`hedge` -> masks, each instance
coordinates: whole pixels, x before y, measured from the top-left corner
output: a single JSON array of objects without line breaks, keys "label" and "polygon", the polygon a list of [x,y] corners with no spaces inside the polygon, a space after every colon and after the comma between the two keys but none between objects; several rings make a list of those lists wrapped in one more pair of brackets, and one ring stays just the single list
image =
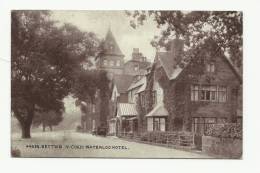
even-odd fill
[{"label": "hedge", "polygon": [[229,138],[238,139],[242,139],[242,125],[237,123],[227,123],[223,124],[213,124],[209,126],[205,132],[205,135],[208,136],[223,138]]},{"label": "hedge", "polygon": [[149,142],[165,144],[180,145],[187,146],[192,144],[193,142],[193,137],[191,133],[182,131],[170,132],[166,132],[155,131],[151,132],[147,132],[143,133],[140,135],[140,139],[141,141],[145,141]]}]

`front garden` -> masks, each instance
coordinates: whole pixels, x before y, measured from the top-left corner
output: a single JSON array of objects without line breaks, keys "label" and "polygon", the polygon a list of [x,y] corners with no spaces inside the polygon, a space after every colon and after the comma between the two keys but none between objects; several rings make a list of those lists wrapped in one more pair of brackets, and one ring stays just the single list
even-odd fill
[{"label": "front garden", "polygon": [[[237,123],[226,123],[224,124],[211,124],[207,129],[201,139],[202,141],[202,145],[201,149],[203,153],[214,156],[219,157],[232,158],[241,158],[242,154],[242,125]],[[128,140],[133,140],[137,142],[168,147],[173,148],[187,150],[196,150],[195,140],[195,134],[191,132],[179,131],[164,132],[156,131],[151,132],[145,132],[140,134],[134,133],[123,133],[119,134],[119,137],[124,138]]]}]

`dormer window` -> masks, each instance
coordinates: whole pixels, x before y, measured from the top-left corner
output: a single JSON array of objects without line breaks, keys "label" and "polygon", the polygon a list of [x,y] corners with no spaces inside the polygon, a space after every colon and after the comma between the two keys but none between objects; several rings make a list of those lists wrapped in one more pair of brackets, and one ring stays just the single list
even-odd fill
[{"label": "dormer window", "polygon": [[208,63],[207,65],[206,63],[206,68],[207,72],[211,73],[215,72],[215,64],[213,63]]}]

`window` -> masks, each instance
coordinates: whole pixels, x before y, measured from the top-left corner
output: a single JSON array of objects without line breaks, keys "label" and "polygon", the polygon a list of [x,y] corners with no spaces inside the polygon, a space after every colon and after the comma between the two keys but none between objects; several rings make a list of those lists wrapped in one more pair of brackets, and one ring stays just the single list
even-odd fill
[{"label": "window", "polygon": [[217,91],[217,86],[202,86],[200,98],[200,100],[209,101],[216,101]]},{"label": "window", "polygon": [[114,66],[114,61],[112,59],[110,62],[110,66]]},{"label": "window", "polygon": [[154,129],[152,130],[157,131],[161,130],[160,129],[160,119],[158,118],[154,118]]},{"label": "window", "polygon": [[150,131],[166,131],[166,127],[165,123],[166,125],[165,121],[166,123],[166,118],[153,117],[149,117],[148,119],[147,117],[147,130]]},{"label": "window", "polygon": [[191,101],[198,101],[199,91],[199,85],[192,85],[191,88]]},{"label": "window", "polygon": [[139,67],[138,69],[138,65],[135,65],[134,67],[134,71],[138,71]]},{"label": "window", "polygon": [[108,63],[107,60],[104,60],[103,63],[104,66],[107,66]]},{"label": "window", "polygon": [[165,131],[166,130],[165,126],[166,128],[165,123],[165,118],[161,118],[160,121],[160,131]]},{"label": "window", "polygon": [[135,101],[134,98],[134,91],[132,89],[129,93],[129,102],[132,103]]},{"label": "window", "polygon": [[116,62],[116,66],[120,66],[120,60],[117,60]]},{"label": "window", "polygon": [[218,90],[219,100],[219,102],[226,102],[227,98],[227,88],[223,86],[220,86]]},{"label": "window", "polygon": [[226,102],[227,98],[227,91],[226,87],[222,86],[212,85],[200,85],[202,86],[196,85],[192,85],[191,88],[191,101],[203,101],[220,102]]},{"label": "window", "polygon": [[96,111],[96,105],[94,103],[92,106],[92,112],[95,113]]},{"label": "window", "polygon": [[147,130],[149,131],[153,131],[153,118],[147,118]]},{"label": "window", "polygon": [[153,91],[152,94],[152,102],[154,106],[157,102],[157,95],[156,91]]},{"label": "window", "polygon": [[141,106],[144,107],[145,107],[145,93],[143,92],[140,93]]},{"label": "window", "polygon": [[206,66],[206,68],[207,72],[211,72],[211,73],[215,72],[215,64],[213,63],[208,63]]}]

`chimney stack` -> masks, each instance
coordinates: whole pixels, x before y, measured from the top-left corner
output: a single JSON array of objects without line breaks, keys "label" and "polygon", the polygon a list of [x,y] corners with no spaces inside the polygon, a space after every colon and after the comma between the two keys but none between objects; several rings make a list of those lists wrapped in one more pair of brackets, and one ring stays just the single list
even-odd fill
[{"label": "chimney stack", "polygon": [[132,59],[136,61],[141,61],[139,62],[143,61],[143,56],[141,52],[139,52],[139,48],[133,48]]}]

